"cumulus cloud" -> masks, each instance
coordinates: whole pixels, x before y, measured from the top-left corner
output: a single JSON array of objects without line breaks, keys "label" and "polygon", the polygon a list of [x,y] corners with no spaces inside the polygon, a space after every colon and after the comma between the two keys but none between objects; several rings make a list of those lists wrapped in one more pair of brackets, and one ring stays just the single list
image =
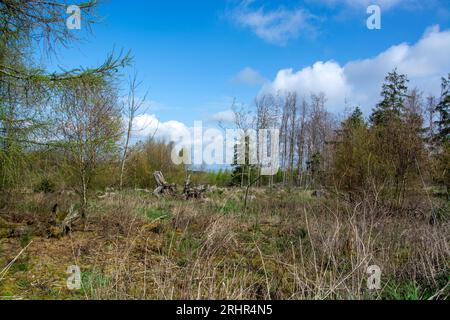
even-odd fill
[{"label": "cumulus cloud", "polygon": [[169,141],[178,141],[181,137],[185,137],[191,135],[191,130],[184,124],[178,121],[174,120],[163,122],[159,121],[155,115],[151,114],[144,114],[137,116],[134,120],[133,125],[134,131],[136,136],[143,137],[149,137],[153,136],[158,139]]},{"label": "cumulus cloud", "polygon": [[272,93],[294,91],[303,95],[313,93],[318,93],[322,92],[326,94],[330,105],[339,105],[345,97],[351,93],[351,88],[346,78],[344,70],[339,64],[333,61],[324,62],[320,61],[311,66],[310,66],[296,72],[292,69],[284,69],[279,71],[273,82],[272,82],[264,87],[263,91]]},{"label": "cumulus cloud", "polygon": [[249,67],[247,67],[242,70],[233,78],[233,82],[238,83],[236,84],[256,85],[260,85],[264,84],[267,80],[260,74],[255,70]]},{"label": "cumulus cloud", "polygon": [[235,115],[233,111],[231,110],[227,110],[225,111],[219,112],[215,114],[211,117],[211,120],[216,121],[228,123],[233,123],[235,120]]},{"label": "cumulus cloud", "polygon": [[423,37],[415,45],[410,45],[403,43],[392,47],[373,58],[349,62],[345,67],[345,73],[357,96],[355,96],[361,104],[372,104],[378,99],[380,87],[386,74],[394,68],[398,68],[399,72],[407,74],[410,80],[410,87],[416,86],[422,90],[427,94],[430,93],[438,95],[440,91],[440,80],[450,69],[450,30],[440,31],[438,26],[434,26],[426,31]]},{"label": "cumulus cloud", "polygon": [[[178,121],[173,120],[165,122],[159,121],[155,115],[143,114],[136,117],[133,123],[136,137],[140,140],[143,138],[150,137],[168,142],[174,142],[172,155],[179,155],[180,150],[188,151],[188,163],[194,162],[194,164],[201,165],[205,160],[207,164],[221,164],[223,160],[221,158],[220,153],[223,147],[222,132],[217,129],[204,127],[202,122],[194,122],[194,127],[188,127],[184,124]],[[181,160],[176,157],[171,160],[181,163]],[[219,154],[213,152],[214,156],[211,155],[211,151],[218,150]],[[206,159],[204,156],[206,149]]]},{"label": "cumulus cloud", "polygon": [[354,105],[358,104],[366,108],[371,108],[377,103],[381,86],[386,74],[395,68],[400,72],[407,74],[410,80],[410,87],[418,86],[426,94],[432,93],[438,96],[440,88],[440,78],[446,74],[450,69],[450,30],[440,31],[438,25],[428,29],[420,40],[412,46],[406,43],[393,46],[374,57],[362,60],[351,61],[342,66],[335,61],[319,62],[298,71],[287,69],[280,70],[273,81],[263,87],[262,92],[273,92],[295,91],[304,96],[314,93],[324,92],[328,99],[328,106],[335,111],[339,111],[343,109],[346,103]]},{"label": "cumulus cloud", "polygon": [[312,16],[306,11],[300,8],[290,10],[283,7],[273,10],[268,10],[263,7],[255,8],[251,6],[254,0],[244,0],[234,9],[229,12],[228,16],[234,23],[242,27],[251,29],[258,37],[270,43],[280,45],[285,45],[289,40],[298,38],[302,30],[312,30],[311,20]]}]

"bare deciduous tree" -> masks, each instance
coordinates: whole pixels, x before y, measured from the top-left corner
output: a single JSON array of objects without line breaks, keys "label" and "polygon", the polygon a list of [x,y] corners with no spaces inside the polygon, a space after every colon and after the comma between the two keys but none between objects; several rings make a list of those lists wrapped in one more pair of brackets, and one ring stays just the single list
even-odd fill
[{"label": "bare deciduous tree", "polygon": [[[247,139],[248,131],[251,127],[251,112],[243,105],[237,105],[234,101],[231,109],[234,115],[234,121],[237,128],[243,131],[244,139],[239,139],[246,144],[242,150],[247,150]],[[242,167],[241,174],[241,187],[244,187],[245,179],[245,174],[247,174],[248,179],[249,183],[251,179],[251,172],[250,174],[251,167],[247,164],[249,159],[245,159],[247,152],[245,152],[240,156],[244,157],[243,162],[244,163]]]},{"label": "bare deciduous tree", "polygon": [[125,108],[124,109],[124,115],[128,122],[127,127],[124,147],[120,167],[120,176],[119,189],[122,190],[123,186],[123,180],[126,160],[133,129],[133,123],[136,116],[145,104],[147,94],[146,92],[142,99],[137,97],[137,91],[142,83],[137,81],[137,76],[136,72],[130,80],[129,85],[129,90]]},{"label": "bare deciduous tree", "polygon": [[80,196],[82,217],[86,216],[88,197],[88,189],[99,165],[103,161],[115,151],[121,135],[121,116],[116,91],[111,85],[102,81],[95,80],[90,82],[82,81],[64,87],[61,91],[61,96],[54,110],[57,129],[57,137],[66,157],[67,169],[76,180],[77,192]]}]

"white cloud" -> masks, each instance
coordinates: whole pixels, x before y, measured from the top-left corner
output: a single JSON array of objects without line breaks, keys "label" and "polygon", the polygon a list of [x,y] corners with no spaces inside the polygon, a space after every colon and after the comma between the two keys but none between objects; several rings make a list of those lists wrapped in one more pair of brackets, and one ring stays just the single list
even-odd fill
[{"label": "white cloud", "polygon": [[233,78],[233,82],[238,83],[236,84],[256,85],[260,85],[264,84],[267,80],[260,74],[255,70],[249,67],[247,67],[242,70]]},{"label": "white cloud", "polygon": [[267,10],[262,7],[255,9],[250,7],[254,0],[244,0],[233,10],[229,14],[230,19],[238,25],[246,28],[250,28],[256,35],[267,42],[280,45],[285,45],[290,39],[295,39],[300,35],[301,31],[309,30],[309,33],[313,29],[310,22],[312,16],[303,9],[296,9],[290,10],[283,7],[273,10]]},{"label": "white cloud", "polygon": [[327,95],[329,108],[335,111],[339,111],[343,109],[346,103],[353,105],[359,104],[368,109],[372,108],[378,101],[382,83],[386,74],[395,68],[400,72],[407,74],[410,81],[410,88],[417,86],[427,94],[431,93],[437,95],[440,91],[440,78],[450,71],[450,30],[440,31],[438,26],[434,26],[426,31],[422,38],[414,46],[403,43],[392,47],[374,57],[368,59],[352,61],[343,66],[333,61],[323,62],[319,61],[312,65],[296,72],[291,69],[280,70],[274,80],[269,84],[263,87],[262,92],[295,91],[303,96],[307,96],[311,93],[323,92]]},{"label": "white cloud", "polygon": [[371,5],[378,5],[383,10],[388,10],[396,8],[416,9],[433,7],[440,4],[441,0],[429,0],[425,1],[421,0],[307,0],[308,3],[315,4],[321,4],[330,7],[336,7],[341,6],[350,9],[360,10],[366,8]]},{"label": "white cloud", "polygon": [[[155,115],[143,114],[136,117],[133,124],[136,137],[140,141],[142,138],[153,137],[158,140],[162,140],[166,142],[174,142],[172,154],[178,154],[183,149],[187,149],[191,156],[191,161],[200,161],[200,165],[202,160],[199,156],[204,155],[204,150],[221,150],[223,147],[222,132],[215,128],[208,128],[204,126],[202,122],[194,122],[194,127],[188,127],[184,124],[178,121],[173,120],[165,122],[159,121]],[[203,158],[203,162],[208,159]],[[217,163],[221,163],[219,160]]]},{"label": "white cloud", "polygon": [[389,9],[396,6],[400,4],[402,4],[415,1],[416,0],[315,0],[311,1],[309,2],[315,2],[324,3],[324,4],[333,6],[338,5],[344,5],[352,7],[367,7],[370,5],[378,5],[382,8],[385,9]]},{"label": "white cloud", "polygon": [[438,26],[434,26],[426,31],[423,37],[415,45],[409,45],[405,43],[398,45],[392,47],[373,58],[369,59],[349,62],[345,67],[345,73],[358,96],[356,97],[363,104],[373,104],[378,100],[380,88],[386,74],[394,68],[398,68],[398,71],[407,75],[410,80],[410,87],[416,86],[427,94],[432,93],[436,95],[440,93],[440,78],[448,73],[450,69],[450,30],[440,31]]},{"label": "white cloud", "polygon": [[133,126],[135,135],[142,137],[149,137],[153,136],[158,139],[163,139],[167,141],[178,141],[180,137],[185,137],[191,135],[191,130],[184,124],[178,121],[173,120],[165,122],[162,122],[157,119],[155,115],[143,114],[138,116],[134,119]]},{"label": "white cloud", "polygon": [[[292,8],[281,6],[275,9],[270,9],[266,6],[256,6],[257,0],[234,0],[239,2],[239,4],[227,12],[227,17],[238,26],[252,30],[258,37],[269,43],[285,46],[291,39],[297,39],[300,35],[315,36],[319,27],[319,23],[331,18],[321,10],[314,11],[316,6],[324,6],[328,10],[341,11],[341,14],[347,11],[356,12],[366,17],[366,8],[372,5],[378,5],[383,12],[394,9],[403,9],[417,11],[432,9],[438,14],[448,15],[448,0],[336,0],[304,0],[304,7],[308,6],[308,9],[298,7]],[[336,12],[333,12],[334,17],[339,16]]]},{"label": "white cloud", "polygon": [[326,62],[318,61],[312,67],[307,67],[295,73],[292,69],[284,69],[279,71],[274,81],[264,87],[263,91],[274,93],[280,92],[295,91],[302,95],[308,95],[311,93],[318,93],[322,92],[326,94],[330,105],[337,105],[342,102],[342,98],[350,94],[351,89],[346,79],[344,70],[338,63],[331,61]]},{"label": "white cloud", "polygon": [[216,121],[218,121],[228,123],[233,123],[235,120],[235,116],[233,111],[231,110],[227,110],[225,111],[219,112],[215,114],[211,117],[211,120]]}]

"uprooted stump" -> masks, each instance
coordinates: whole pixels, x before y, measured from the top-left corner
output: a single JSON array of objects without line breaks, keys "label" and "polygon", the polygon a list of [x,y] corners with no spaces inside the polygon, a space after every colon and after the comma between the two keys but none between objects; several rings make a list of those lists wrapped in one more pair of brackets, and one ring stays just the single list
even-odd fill
[{"label": "uprooted stump", "polygon": [[203,198],[203,194],[206,192],[207,188],[205,185],[201,185],[194,187],[191,186],[191,184],[190,175],[189,175],[185,182],[183,191],[183,195],[186,200],[193,199],[201,199]]},{"label": "uprooted stump", "polygon": [[161,171],[157,171],[155,172],[154,173],[154,177],[157,184],[157,188],[153,191],[153,194],[159,198],[159,197],[167,195],[174,195],[176,192],[176,185],[167,183]]},{"label": "uprooted stump", "polygon": [[63,235],[67,234],[72,231],[73,224],[77,221],[81,219],[81,215],[79,211],[74,209],[75,207],[76,206],[72,205],[69,210],[69,211],[67,215],[62,222],[61,226],[63,230],[61,230]]}]

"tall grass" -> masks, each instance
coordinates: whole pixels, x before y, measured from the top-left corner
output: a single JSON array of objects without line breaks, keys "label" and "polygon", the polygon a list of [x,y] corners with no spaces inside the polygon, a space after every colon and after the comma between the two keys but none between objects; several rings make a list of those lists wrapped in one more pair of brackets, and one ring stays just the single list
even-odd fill
[{"label": "tall grass", "polygon": [[[431,299],[444,299],[449,297],[449,221],[445,219],[430,224],[428,199],[416,207],[416,213],[390,211],[373,197],[366,197],[351,203],[338,198],[313,199],[308,192],[297,190],[267,193],[263,190],[254,190],[254,200],[249,202],[247,210],[243,213],[242,192],[229,189],[219,194],[210,194],[206,201],[184,201],[173,199],[156,200],[128,192],[91,204],[91,214],[86,228],[77,230],[66,238],[44,240],[37,235],[29,252],[30,260],[30,275],[37,264],[43,264],[45,254],[38,243],[45,242],[48,251],[58,247],[58,260],[49,255],[45,263],[63,269],[72,264],[78,264],[83,272],[83,289],[79,292],[60,291],[61,297],[96,299]],[[367,286],[367,268],[371,265],[378,265],[382,270],[380,290],[369,290]],[[33,298],[39,297],[43,293],[35,292]]]}]

